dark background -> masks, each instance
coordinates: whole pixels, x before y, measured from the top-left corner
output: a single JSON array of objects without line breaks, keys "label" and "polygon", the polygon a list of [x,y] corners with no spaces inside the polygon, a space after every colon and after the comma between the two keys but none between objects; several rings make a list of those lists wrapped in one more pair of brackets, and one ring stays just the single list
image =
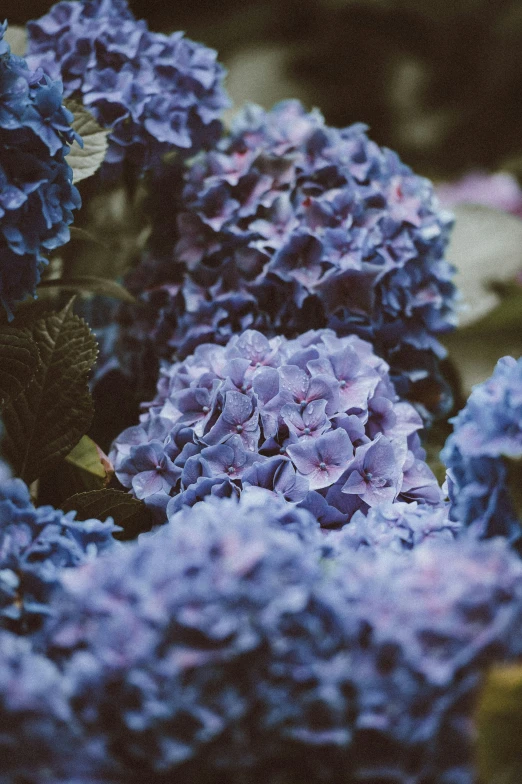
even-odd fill
[{"label": "dark background", "polygon": [[[309,106],[319,106],[330,124],[342,126],[358,120],[368,123],[374,140],[393,148],[415,169],[436,179],[454,177],[471,168],[495,170],[502,166],[518,174],[522,169],[519,157],[522,146],[522,2],[518,0],[450,0],[438,3],[427,0],[226,0],[210,4],[179,0],[169,3],[164,0],[131,1],[136,16],[145,18],[153,31],[185,30],[188,36],[217,49],[222,62],[230,69],[229,89],[237,103],[248,97],[268,107],[275,99],[297,96]],[[1,15],[16,25],[43,14],[51,5],[44,0],[4,1]]]}]

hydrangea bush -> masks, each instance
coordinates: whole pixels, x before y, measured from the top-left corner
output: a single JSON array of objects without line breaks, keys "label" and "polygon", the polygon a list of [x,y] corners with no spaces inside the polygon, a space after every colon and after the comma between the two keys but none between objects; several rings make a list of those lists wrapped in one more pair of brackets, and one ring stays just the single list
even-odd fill
[{"label": "hydrangea bush", "polygon": [[132,161],[139,171],[159,164],[164,153],[176,150],[188,155],[217,139],[221,130],[220,117],[229,102],[222,85],[224,70],[216,61],[216,52],[186,39],[180,31],[169,35],[150,32],[145,21],[135,19],[125,0],[65,0],[53,6],[49,13],[27,25],[29,62],[40,67],[53,78],[63,80],[65,95],[79,97],[103,126],[111,128],[106,164],[120,164],[123,160]]},{"label": "hydrangea bush", "polygon": [[388,365],[373,353],[371,345],[356,336],[338,338],[332,330],[310,331],[295,339],[274,338],[269,340],[257,331],[249,330],[231,339],[226,347],[204,344],[183,362],[164,367],[158,386],[158,394],[139,424],[124,431],[116,440],[110,455],[120,482],[148,504],[164,509],[170,497],[170,510],[192,504],[209,494],[230,495],[253,490],[279,495],[312,510],[325,526],[337,526],[349,521],[356,509],[366,510],[382,501],[407,500],[438,504],[442,498],[436,479],[424,460],[417,433],[423,422],[411,404],[398,400],[388,374]]},{"label": "hydrangea bush", "polygon": [[0,480],[0,625],[20,633],[34,632],[47,614],[50,597],[57,584],[63,568],[76,566],[115,545],[113,534],[121,529],[109,522],[104,523],[93,519],[80,522],[76,520],[74,512],[66,514],[49,506],[35,507],[31,502],[28,489],[20,479],[6,479]]},{"label": "hydrangea bush", "polygon": [[[318,111],[308,113],[297,101],[287,101],[268,112],[251,105],[238,114],[230,132],[216,148],[201,156],[188,170],[172,257],[159,265],[146,260],[142,273],[151,291],[131,316],[122,315],[121,351],[136,342],[135,352],[143,341],[159,354],[185,356],[198,344],[208,342],[227,343],[231,335],[252,327],[267,334],[293,337],[310,328],[333,327],[339,335],[356,334],[372,342],[377,353],[389,362],[395,379],[405,391],[413,383],[437,374],[437,359],[445,354],[437,336],[452,329],[455,323],[452,268],[444,259],[452,217],[440,209],[431,184],[411,171],[396,154],[371,142],[361,124],[340,130],[328,127]],[[167,282],[158,292],[162,273]],[[187,269],[181,281],[180,262]]]},{"label": "hydrangea bush", "polygon": [[[454,432],[448,439],[441,456],[448,469],[448,484],[451,501],[451,514],[452,518],[474,528],[478,535],[485,537],[500,535],[506,536],[513,541],[520,539],[521,534],[519,516],[513,505],[509,487],[519,494],[522,480],[520,473],[520,460],[522,456],[522,359],[517,361],[510,356],[500,359],[491,378],[474,388],[465,407],[453,420]],[[510,477],[509,460],[514,462]]]},{"label": "hydrangea bush", "polygon": [[55,596],[53,617],[46,628],[46,646],[71,683],[73,708],[87,738],[104,738],[107,756],[125,775],[160,782],[175,774],[183,781],[235,782],[294,781],[292,770],[308,781],[351,781],[472,782],[469,712],[484,667],[492,660],[521,654],[522,564],[501,539],[487,544],[465,537],[461,542],[422,543],[407,553],[384,549],[347,550],[323,571],[321,536],[302,511],[291,529],[282,524],[289,507],[272,499],[257,507],[245,496],[241,500],[213,499],[173,515],[168,526],[63,577],[64,591]]},{"label": "hydrangea bush", "polygon": [[61,246],[69,240],[69,225],[73,219],[73,210],[80,206],[80,194],[72,184],[72,172],[64,158],[74,140],[81,141],[71,127],[72,115],[62,104],[62,88],[59,80],[52,80],[39,70],[31,71],[23,59],[11,54],[9,45],[3,39],[8,24],[0,24],[0,301],[10,317],[15,303],[34,293],[42,266],[47,261],[44,254]]}]

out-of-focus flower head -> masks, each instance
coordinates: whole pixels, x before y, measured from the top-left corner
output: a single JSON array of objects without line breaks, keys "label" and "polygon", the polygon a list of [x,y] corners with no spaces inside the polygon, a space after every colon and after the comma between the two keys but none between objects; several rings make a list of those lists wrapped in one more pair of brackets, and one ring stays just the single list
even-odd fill
[{"label": "out-of-focus flower head", "polygon": [[114,442],[110,456],[119,481],[150,506],[173,513],[186,504],[192,505],[208,495],[237,496],[240,492],[280,496],[313,512],[324,527],[337,527],[349,521],[356,510],[366,510],[384,501],[404,500],[439,505],[442,493],[424,459],[417,432],[422,426],[421,418],[408,402],[399,402],[389,377],[387,364],[375,355],[370,344],[355,336],[339,338],[328,329],[308,332],[294,340],[267,338],[252,329],[232,338],[226,347],[204,344],[183,362],[164,366],[156,397],[141,418],[141,423],[124,431]]},{"label": "out-of-focus flower head", "polygon": [[182,781],[277,781],[279,773],[297,764],[308,782],[346,767],[353,707],[349,654],[343,649],[343,629],[327,599],[316,590],[322,575],[314,542],[279,524],[289,511],[283,502],[270,501],[256,511],[249,501],[211,500],[173,516],[170,524],[98,560],[63,575],[64,591],[55,597],[53,616],[45,630],[49,655],[59,661],[72,687],[73,705],[87,735],[106,737],[107,757],[115,757],[132,778],[135,772],[148,781],[165,781],[169,775],[178,775]]},{"label": "out-of-focus flower head", "polygon": [[10,316],[15,303],[34,293],[39,280],[42,264],[47,263],[43,252],[59,247],[69,240],[69,225],[73,219],[72,211],[81,205],[80,194],[72,184],[72,172],[64,157],[73,141],[81,141],[71,127],[72,115],[62,104],[62,87],[60,81],[53,81],[40,70],[30,71],[24,59],[10,54],[10,48],[3,39],[7,26],[0,23],[0,302]]},{"label": "out-of-focus flower head", "polygon": [[442,204],[449,208],[462,203],[481,204],[509,213],[522,218],[522,191],[515,178],[510,174],[503,172],[492,174],[479,171],[472,171],[459,180],[438,185],[436,189],[437,194]]},{"label": "out-of-focus flower head", "polygon": [[[298,101],[287,101],[268,112],[256,106],[247,106],[217,148],[201,156],[189,169],[177,228],[179,237],[172,260],[173,278],[165,281],[166,302],[158,303],[157,278],[152,279],[148,318],[143,312],[142,330],[160,355],[184,357],[202,342],[226,343],[232,334],[253,327],[270,336],[280,333],[292,338],[310,328],[332,327],[340,334],[356,334],[370,341],[378,354],[388,360],[401,394],[413,383],[437,375],[437,359],[445,354],[436,336],[453,328],[455,322],[452,268],[443,258],[452,222],[450,214],[441,210],[430,182],[414,174],[392,151],[381,148],[367,137],[364,126],[358,124],[342,130],[327,127],[318,111],[307,113]],[[176,278],[180,261],[188,269],[183,284]],[[138,341],[143,338],[130,323]]]},{"label": "out-of-focus flower head", "polygon": [[63,568],[76,566],[115,544],[113,534],[120,529],[109,521],[103,523],[97,520],[76,521],[74,512],[64,513],[49,506],[33,507],[27,487],[20,479],[5,479],[0,484],[0,625],[21,633],[34,631],[49,612],[49,601]]},{"label": "out-of-focus flower head", "polygon": [[216,52],[186,39],[180,31],[169,35],[149,32],[145,21],[135,19],[125,0],[83,0],[76,2],[65,1],[55,4],[47,14],[28,24],[30,63],[40,66],[53,77],[63,80],[65,96],[77,96],[103,126],[112,128],[106,164],[119,164],[125,159],[132,160],[137,167],[146,169],[158,163],[165,152],[175,150],[189,155],[218,138],[221,129],[220,116],[229,103],[222,85],[224,70],[216,61]]},{"label": "out-of-focus flower head", "polygon": [[448,484],[451,503],[451,518],[474,528],[481,537],[504,535],[513,540],[520,539],[520,526],[511,495],[512,491],[519,494],[522,481],[520,473],[522,453],[522,359],[516,360],[511,357],[503,357],[497,364],[493,374],[487,381],[474,387],[465,407],[453,420],[454,432],[448,439],[441,456],[448,469]]},{"label": "out-of-focus flower head", "polygon": [[383,547],[344,551],[333,564],[329,590],[339,614],[345,613],[346,627],[351,633],[350,647],[356,683],[357,716],[351,751],[356,770],[355,781],[403,782],[457,782],[471,784],[475,781],[473,714],[484,671],[494,662],[518,658],[522,651],[522,563],[505,540],[478,541],[470,535],[454,541],[429,541],[401,554]]},{"label": "out-of-focus flower head", "polygon": [[371,507],[365,515],[360,510],[355,513],[349,525],[338,531],[329,531],[327,539],[329,546],[333,545],[335,554],[341,554],[348,548],[356,550],[361,548],[382,549],[388,548],[398,552],[410,550],[428,540],[453,541],[460,532],[460,524],[450,520],[447,506],[443,505],[435,507],[415,502],[396,502]]}]

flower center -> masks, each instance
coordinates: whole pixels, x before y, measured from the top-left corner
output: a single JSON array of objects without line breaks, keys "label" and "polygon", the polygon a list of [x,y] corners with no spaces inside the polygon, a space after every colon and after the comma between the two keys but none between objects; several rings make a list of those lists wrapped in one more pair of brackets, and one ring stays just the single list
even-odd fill
[{"label": "flower center", "polygon": [[325,462],[321,462],[319,465],[319,468],[323,471],[324,471],[328,468],[327,467]]}]

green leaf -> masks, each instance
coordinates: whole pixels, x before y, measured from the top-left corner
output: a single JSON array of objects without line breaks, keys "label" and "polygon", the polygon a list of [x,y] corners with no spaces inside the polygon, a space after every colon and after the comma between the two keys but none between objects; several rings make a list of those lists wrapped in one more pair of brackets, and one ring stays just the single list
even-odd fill
[{"label": "green leaf", "polygon": [[69,229],[71,241],[75,241],[89,242],[104,248],[107,246],[90,232],[85,229],[75,226],[70,226]]},{"label": "green leaf", "polygon": [[114,472],[112,465],[107,457],[94,441],[87,436],[85,434],[77,444],[65,458],[65,462],[80,475],[85,490],[100,489],[106,485],[110,480]]},{"label": "green leaf", "polygon": [[126,302],[134,302],[135,299],[131,293],[121,285],[115,281],[97,277],[89,276],[79,276],[63,279],[51,279],[40,282],[39,289],[58,289],[64,291],[82,291],[113,298]]},{"label": "green leaf", "polygon": [[490,784],[519,784],[522,780],[522,748],[520,741],[522,734],[522,665],[516,664],[493,669],[488,677],[479,702],[477,714],[478,737],[477,760],[481,780]]},{"label": "green leaf", "polygon": [[111,129],[104,129],[100,127],[90,112],[80,103],[76,101],[69,100],[65,102],[67,107],[74,115],[73,128],[83,139],[83,149],[74,141],[66,160],[73,170],[73,180],[75,184],[93,175],[100,167],[104,161],[108,146],[108,137]]},{"label": "green leaf", "polygon": [[90,425],[93,414],[93,406],[87,383],[87,376],[97,356],[97,344],[87,325],[72,312],[73,299],[60,313],[52,312],[27,325],[39,352],[39,362],[35,375],[25,390],[14,399],[7,401],[2,410],[5,433],[3,448],[17,475],[30,484],[70,451],[79,441]]},{"label": "green leaf", "polygon": [[27,32],[25,27],[13,25],[9,25],[5,34],[4,35],[4,39],[10,46],[12,54],[19,56],[24,57],[27,51]]},{"label": "green leaf", "polygon": [[38,349],[32,338],[31,330],[21,329],[3,326],[0,330],[0,408],[10,399],[15,399],[28,386],[35,374],[39,364],[39,354]]},{"label": "green leaf", "polygon": [[153,525],[153,519],[150,511],[143,501],[134,498],[125,492],[113,489],[105,489],[73,495],[60,506],[64,512],[75,510],[77,520],[84,520],[94,518],[99,519],[103,522],[109,517],[113,518],[115,524],[119,525],[125,530],[119,538],[128,539],[135,538],[139,533],[150,530]]}]

